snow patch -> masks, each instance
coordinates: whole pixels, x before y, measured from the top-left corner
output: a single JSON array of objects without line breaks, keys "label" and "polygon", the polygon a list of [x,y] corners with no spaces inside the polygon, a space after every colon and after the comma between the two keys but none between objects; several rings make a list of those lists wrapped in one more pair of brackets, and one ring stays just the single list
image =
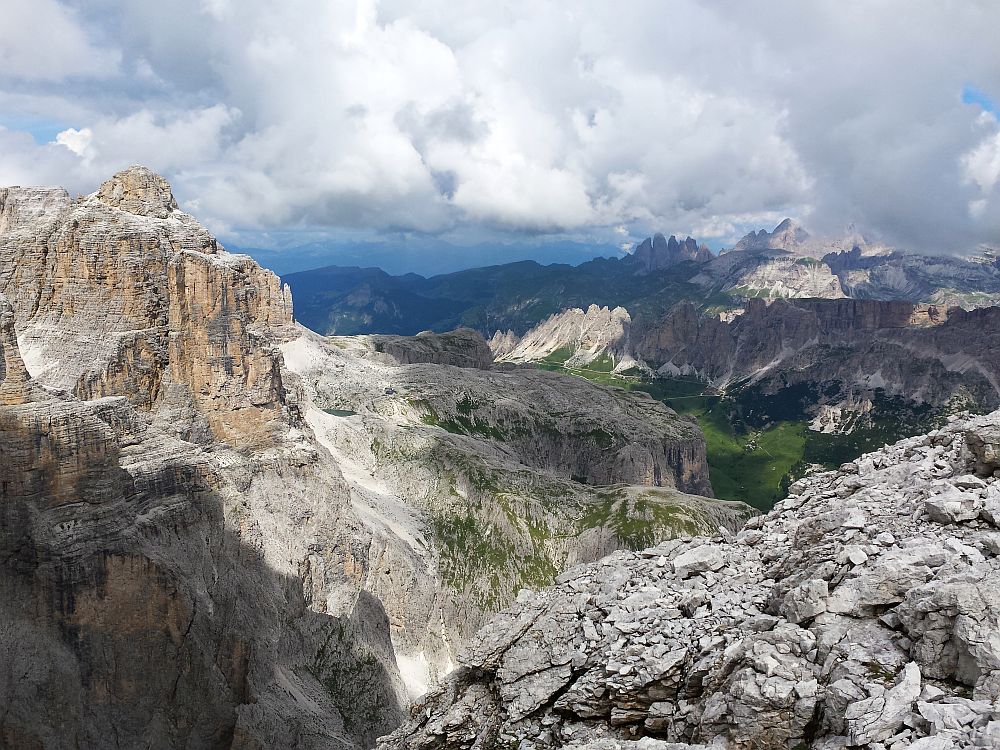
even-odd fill
[{"label": "snow patch", "polygon": [[414,701],[428,691],[431,683],[431,670],[424,651],[420,651],[415,656],[407,656],[397,653],[396,658],[400,673],[410,699]]}]

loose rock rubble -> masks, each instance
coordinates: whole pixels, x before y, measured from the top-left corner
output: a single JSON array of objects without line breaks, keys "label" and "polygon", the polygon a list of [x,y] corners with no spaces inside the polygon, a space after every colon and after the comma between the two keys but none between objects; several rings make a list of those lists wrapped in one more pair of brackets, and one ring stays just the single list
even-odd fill
[{"label": "loose rock rubble", "polygon": [[984,417],[956,421],[928,435],[902,441],[831,471],[800,480],[772,513],[751,519],[738,534],[670,541],[638,553],[620,553],[563,574],[554,588],[539,593],[521,592],[517,604],[484,629],[448,683],[413,706],[410,723],[380,742],[379,748],[573,748],[659,750],[706,747],[839,749],[857,747],[880,750],[1000,747],[1000,465],[1000,411]]}]

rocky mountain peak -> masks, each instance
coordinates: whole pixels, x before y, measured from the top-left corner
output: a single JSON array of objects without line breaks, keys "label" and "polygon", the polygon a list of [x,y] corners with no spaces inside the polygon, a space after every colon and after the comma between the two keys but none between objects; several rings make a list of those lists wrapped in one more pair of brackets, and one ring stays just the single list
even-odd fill
[{"label": "rocky mountain peak", "polygon": [[763,229],[756,232],[752,231],[743,237],[736,246],[736,250],[756,250],[779,249],[788,250],[795,249],[810,240],[811,236],[798,222],[790,218],[786,218],[777,225],[771,233]]},{"label": "rocky mountain peak", "polygon": [[786,218],[771,232],[771,243],[786,246],[794,247],[809,239],[811,235],[797,222],[790,218]]},{"label": "rocky mountain peak", "polygon": [[284,392],[275,332],[292,323],[290,296],[277,277],[246,256],[228,254],[196,219],[178,210],[167,180],[146,167],[134,166],[115,175],[84,201],[73,201],[60,189],[8,189],[0,213],[0,290],[12,304],[24,363],[38,386],[66,391],[83,400],[124,395],[140,412],[167,411],[179,434],[199,442],[220,439],[233,445],[260,440],[265,423],[283,431]]},{"label": "rocky mountain peak", "polygon": [[647,238],[637,246],[629,261],[639,266],[639,273],[645,273],[666,268],[687,260],[694,260],[698,262],[706,262],[714,256],[703,245],[700,249],[696,240],[689,236],[681,242],[674,234],[667,238],[661,233],[655,233],[652,238]]},{"label": "rocky mountain peak", "polygon": [[172,212],[178,210],[178,205],[172,193],[171,187],[167,180],[147,167],[134,165],[119,172],[102,184],[96,194],[97,198],[106,204],[135,215],[164,219]]}]

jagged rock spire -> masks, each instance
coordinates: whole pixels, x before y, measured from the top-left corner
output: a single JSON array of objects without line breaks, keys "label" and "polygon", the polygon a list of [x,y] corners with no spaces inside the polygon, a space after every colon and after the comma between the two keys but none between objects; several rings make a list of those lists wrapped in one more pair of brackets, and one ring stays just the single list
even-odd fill
[{"label": "jagged rock spire", "polygon": [[25,403],[32,400],[33,391],[38,387],[32,383],[19,351],[14,325],[15,320],[13,307],[4,295],[0,294],[0,405],[13,405]]}]

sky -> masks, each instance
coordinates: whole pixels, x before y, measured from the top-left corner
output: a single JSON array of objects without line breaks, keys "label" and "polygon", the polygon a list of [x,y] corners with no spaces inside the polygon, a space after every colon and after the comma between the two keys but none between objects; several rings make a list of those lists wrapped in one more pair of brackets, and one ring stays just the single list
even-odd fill
[{"label": "sky", "polygon": [[59,184],[76,193],[90,193],[115,171],[137,162],[167,176],[181,205],[226,241],[245,246],[282,247],[325,239],[437,238],[453,243],[579,241],[625,246],[655,231],[694,236],[717,248],[734,243],[743,233],[794,216],[816,233],[837,233],[851,223],[879,241],[925,252],[963,252],[982,244],[1000,247],[1000,43],[1000,4],[991,0],[725,0],[509,1],[381,0],[2,0],[4,22],[0,27],[0,185]]}]

